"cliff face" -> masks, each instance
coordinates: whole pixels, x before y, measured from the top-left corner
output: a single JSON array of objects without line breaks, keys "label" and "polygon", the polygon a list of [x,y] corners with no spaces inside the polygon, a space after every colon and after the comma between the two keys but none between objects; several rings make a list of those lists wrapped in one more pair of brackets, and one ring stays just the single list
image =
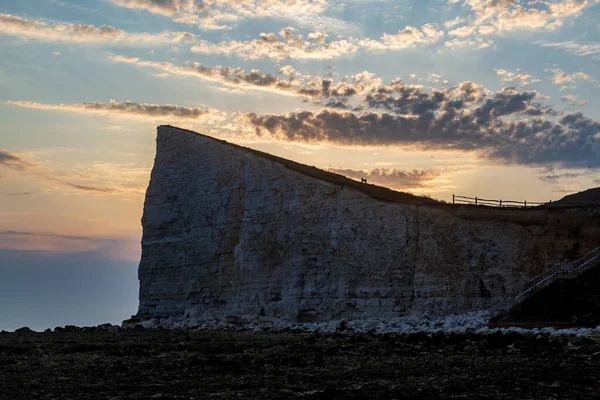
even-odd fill
[{"label": "cliff face", "polygon": [[510,211],[411,204],[378,200],[350,185],[317,179],[272,158],[205,136],[167,126],[158,128],[157,153],[146,197],[143,220],[142,258],[139,266],[140,296],[139,316],[166,316],[190,311],[216,315],[263,315],[302,321],[324,319],[401,316],[408,314],[440,314],[498,308],[512,301],[512,294],[526,279],[562,258],[569,251],[577,253],[591,247],[600,236],[598,216],[540,211]]}]

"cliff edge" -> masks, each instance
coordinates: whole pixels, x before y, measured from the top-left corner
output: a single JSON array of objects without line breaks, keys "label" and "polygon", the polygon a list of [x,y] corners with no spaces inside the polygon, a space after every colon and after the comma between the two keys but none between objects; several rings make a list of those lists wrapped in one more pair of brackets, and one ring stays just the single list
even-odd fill
[{"label": "cliff edge", "polygon": [[595,246],[600,233],[600,214],[595,210],[496,210],[439,204],[434,201],[350,180],[341,176],[171,126],[159,126],[156,157],[145,201],[143,219],[142,257],[139,268],[140,294],[138,317],[162,317],[184,313],[207,318],[230,316],[261,316],[303,321],[369,317],[390,318],[408,315],[443,314],[506,308],[513,300],[513,295],[526,280],[565,257],[573,257]]}]

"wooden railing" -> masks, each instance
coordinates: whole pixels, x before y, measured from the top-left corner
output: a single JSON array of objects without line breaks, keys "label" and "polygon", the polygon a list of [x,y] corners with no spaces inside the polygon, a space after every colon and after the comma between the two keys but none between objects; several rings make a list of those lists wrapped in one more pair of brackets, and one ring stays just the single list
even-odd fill
[{"label": "wooden railing", "polygon": [[461,196],[453,194],[453,204],[468,204],[485,206],[496,207],[533,207],[545,204],[548,204],[545,202],[536,202],[520,201],[504,200],[486,199],[477,197],[473,197]]},{"label": "wooden railing", "polygon": [[563,261],[554,265],[535,277],[526,282],[523,286],[519,294],[517,294],[516,299],[518,299],[542,288],[546,286],[558,278],[573,278],[579,275],[600,261],[600,246],[598,246],[575,261],[573,262]]},{"label": "wooden railing", "polygon": [[492,305],[491,309],[498,313],[507,311],[518,304],[524,301],[526,298],[542,289],[558,279],[573,279],[594,266],[600,264],[600,245],[574,261],[563,260],[551,266],[538,275],[528,280],[519,288],[513,291],[502,299]]}]

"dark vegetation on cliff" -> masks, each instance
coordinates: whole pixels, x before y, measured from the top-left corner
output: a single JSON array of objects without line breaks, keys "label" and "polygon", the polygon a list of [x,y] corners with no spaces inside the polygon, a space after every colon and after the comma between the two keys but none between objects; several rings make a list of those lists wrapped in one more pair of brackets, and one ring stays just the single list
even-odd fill
[{"label": "dark vegetation on cliff", "polygon": [[553,206],[580,207],[596,206],[600,205],[600,187],[594,188],[566,196],[556,202],[551,203]]}]

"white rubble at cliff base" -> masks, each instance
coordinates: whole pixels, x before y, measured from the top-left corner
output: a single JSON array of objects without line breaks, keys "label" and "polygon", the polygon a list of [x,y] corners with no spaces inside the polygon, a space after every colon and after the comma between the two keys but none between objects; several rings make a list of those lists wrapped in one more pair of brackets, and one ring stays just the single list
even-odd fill
[{"label": "white rubble at cliff base", "polygon": [[[560,329],[548,327],[527,329],[518,327],[498,328],[491,328],[487,325],[491,315],[489,311],[481,311],[456,315],[419,317],[415,316],[399,317],[386,320],[375,318],[355,320],[337,320],[318,322],[295,323],[280,319],[260,317],[237,317],[205,319],[190,318],[183,315],[173,316],[166,318],[153,318],[138,323],[147,329],[182,329],[195,331],[233,329],[254,332],[259,332],[267,329],[272,332],[276,332],[291,329],[303,331],[309,333],[332,333],[338,331],[343,325],[343,330],[359,333],[371,332],[378,334],[390,333],[411,334],[423,332],[428,333],[436,333],[440,332],[461,334],[472,333],[485,335],[499,332],[505,334],[509,333],[528,334],[533,335],[544,334],[552,336],[568,336],[587,337],[600,334],[600,326],[593,328],[566,328]],[[124,323],[124,327],[133,325]]]}]

